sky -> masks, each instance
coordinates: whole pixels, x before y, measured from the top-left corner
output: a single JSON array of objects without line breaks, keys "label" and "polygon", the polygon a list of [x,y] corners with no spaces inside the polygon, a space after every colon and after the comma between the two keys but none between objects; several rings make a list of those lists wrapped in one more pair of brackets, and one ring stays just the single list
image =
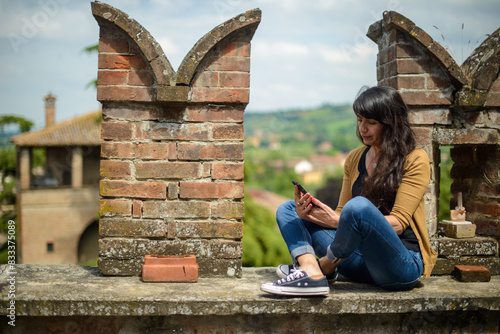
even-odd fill
[{"label": "sky", "polygon": [[[252,40],[250,102],[246,110],[250,112],[274,111],[292,108],[312,108],[326,103],[333,104],[351,103],[362,86],[376,85],[376,65],[377,45],[365,36],[369,26],[380,19],[385,10],[395,10],[411,20],[444,46],[459,64],[490,34],[500,27],[500,0],[172,0],[108,0],[103,1],[123,11],[144,26],[159,43],[173,67],[177,69],[186,54],[200,38],[221,23],[247,10],[258,8],[262,9],[262,20]],[[45,126],[43,97],[49,93],[56,95],[56,122],[100,109],[95,88],[86,86],[97,76],[97,54],[89,54],[82,51],[85,47],[98,43],[99,28],[91,13],[90,0],[0,0],[0,114],[21,116],[35,123],[35,130]]]}]

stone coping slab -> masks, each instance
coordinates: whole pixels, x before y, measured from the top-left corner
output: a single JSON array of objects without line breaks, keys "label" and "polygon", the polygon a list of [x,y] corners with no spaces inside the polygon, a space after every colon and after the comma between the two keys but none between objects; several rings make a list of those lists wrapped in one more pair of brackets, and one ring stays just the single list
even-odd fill
[{"label": "stone coping slab", "polygon": [[341,279],[331,285],[330,295],[323,297],[296,298],[266,294],[260,290],[260,283],[277,280],[274,269],[269,267],[253,268],[243,268],[243,278],[200,278],[197,283],[144,283],[140,277],[116,277],[102,276],[97,267],[70,265],[16,265],[14,272],[5,264],[0,269],[0,315],[7,315],[13,291],[11,283],[15,281],[15,298],[16,316],[147,316],[194,315],[319,314],[357,314],[402,313],[438,311],[487,310],[500,311],[500,276],[493,276],[488,283],[462,283],[448,276],[431,277],[423,280],[412,291],[390,292],[370,285],[350,282]]}]

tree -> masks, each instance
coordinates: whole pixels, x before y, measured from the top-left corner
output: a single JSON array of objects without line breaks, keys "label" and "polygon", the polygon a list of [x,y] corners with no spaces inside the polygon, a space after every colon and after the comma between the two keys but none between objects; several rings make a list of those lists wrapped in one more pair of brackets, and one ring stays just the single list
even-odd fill
[{"label": "tree", "polygon": [[[16,211],[14,206],[16,202],[15,187],[16,189],[16,181],[15,177],[16,171],[16,151],[14,146],[0,146],[0,179],[1,183],[0,190],[0,233],[6,235],[8,231],[8,220],[14,220],[16,216]],[[17,116],[8,116],[0,116],[0,134],[5,137],[5,127],[9,125],[17,125],[22,133],[28,131],[34,126],[33,122]],[[7,254],[8,256],[7,241],[4,244],[0,246],[0,263],[7,263]]]}]

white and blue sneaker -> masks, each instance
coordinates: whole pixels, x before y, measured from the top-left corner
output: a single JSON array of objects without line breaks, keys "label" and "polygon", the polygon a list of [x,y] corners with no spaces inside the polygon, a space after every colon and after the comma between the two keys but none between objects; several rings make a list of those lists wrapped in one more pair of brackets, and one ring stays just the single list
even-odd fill
[{"label": "white and blue sneaker", "polygon": [[289,275],[273,283],[265,283],[261,285],[261,290],[268,293],[283,295],[302,296],[324,295],[328,294],[330,290],[326,276],[319,279],[313,279],[308,276],[306,272],[296,269]]}]

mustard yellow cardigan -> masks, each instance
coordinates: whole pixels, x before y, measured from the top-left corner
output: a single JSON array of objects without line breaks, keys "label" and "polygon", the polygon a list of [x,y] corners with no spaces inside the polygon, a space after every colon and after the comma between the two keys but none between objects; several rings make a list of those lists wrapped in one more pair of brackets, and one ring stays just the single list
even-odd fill
[{"label": "mustard yellow cardigan", "polygon": [[[429,159],[426,153],[423,149],[417,148],[406,157],[403,171],[403,175],[401,184],[397,191],[395,202],[392,210],[389,214],[397,217],[403,228],[403,230],[410,226],[417,237],[424,264],[424,277],[429,277],[436,261],[437,255],[430,245],[425,213],[424,198],[430,178],[430,170]],[[338,205],[335,211],[339,216],[343,207],[352,197],[352,187],[359,175],[358,166],[361,157],[367,146],[363,146],[356,149],[351,152],[346,159],[344,166],[344,174],[342,190],[340,196]]]}]

